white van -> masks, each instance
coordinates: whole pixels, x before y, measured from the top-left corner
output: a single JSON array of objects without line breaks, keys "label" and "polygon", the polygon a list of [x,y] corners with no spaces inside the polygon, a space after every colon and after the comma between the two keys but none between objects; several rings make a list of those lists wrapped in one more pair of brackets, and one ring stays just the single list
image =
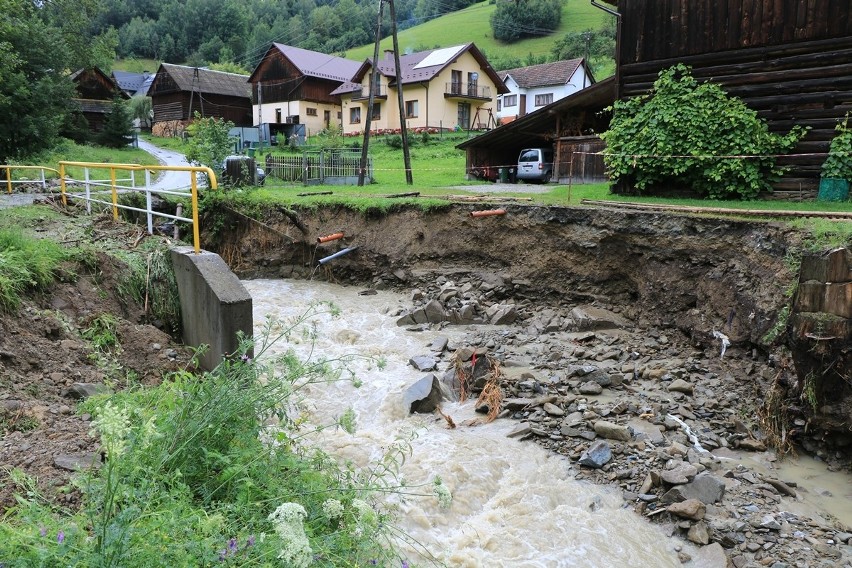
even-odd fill
[{"label": "white van", "polygon": [[517,172],[517,179],[530,182],[545,183],[551,180],[553,169],[553,150],[550,148],[528,148],[521,151],[518,159]]}]

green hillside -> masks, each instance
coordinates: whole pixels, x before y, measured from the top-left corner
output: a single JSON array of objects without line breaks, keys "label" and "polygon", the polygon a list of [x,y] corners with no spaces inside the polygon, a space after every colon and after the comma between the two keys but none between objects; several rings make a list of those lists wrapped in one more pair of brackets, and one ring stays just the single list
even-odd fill
[{"label": "green hillside", "polygon": [[[497,5],[490,1],[481,2],[463,10],[455,12],[399,32],[398,37],[400,52],[412,52],[473,42],[491,60],[514,58],[525,58],[530,54],[535,56],[550,55],[553,43],[567,33],[599,28],[607,18],[611,17],[585,0],[564,0],[560,27],[551,35],[523,40],[512,44],[508,44],[494,40],[490,25],[490,17]],[[344,57],[358,61],[373,57],[374,44],[348,50]],[[392,38],[387,38],[381,41],[380,51],[393,48]]]}]

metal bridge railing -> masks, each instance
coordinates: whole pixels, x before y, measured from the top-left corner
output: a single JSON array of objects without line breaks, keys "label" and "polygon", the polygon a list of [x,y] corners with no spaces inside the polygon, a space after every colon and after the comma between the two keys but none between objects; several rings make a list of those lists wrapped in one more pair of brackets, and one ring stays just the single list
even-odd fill
[{"label": "metal bridge railing", "polygon": [[[193,244],[196,254],[200,252],[200,241],[198,211],[198,173],[207,174],[210,189],[217,190],[217,180],[214,172],[208,167],[184,166],[158,166],[130,164],[116,164],[60,161],[58,171],[63,204],[67,204],[69,198],[85,200],[87,212],[91,212],[91,204],[96,203],[111,207],[114,219],[118,219],[119,209],[133,211],[146,214],[148,233],[153,235],[153,220],[154,216],[189,223],[193,226]],[[181,216],[179,209],[175,215],[154,211],[152,194],[159,194],[190,198],[191,202],[191,218]],[[188,189],[184,187],[164,189],[157,189],[152,186],[150,174],[155,171],[187,172],[189,179]],[[144,192],[146,197],[146,209],[118,203],[118,194]],[[66,178],[66,167],[83,168],[83,180]],[[136,172],[144,172],[145,178],[144,186],[136,186]],[[129,172],[131,177],[119,179],[116,172]],[[83,192],[69,191],[69,186],[73,188],[82,185]],[[108,171],[109,179],[97,179],[104,171]],[[127,186],[118,182],[129,182],[133,185]],[[100,175],[93,178],[92,171]]]},{"label": "metal bridge railing", "polygon": [[[55,172],[58,176],[58,171],[52,168],[41,166],[9,165],[2,165],[0,168],[5,169],[6,178],[7,192],[12,195],[13,189],[13,184],[23,184],[40,183],[43,189],[47,187],[45,171]],[[40,170],[40,180],[31,180],[27,179],[13,180],[11,173],[14,170]]]}]

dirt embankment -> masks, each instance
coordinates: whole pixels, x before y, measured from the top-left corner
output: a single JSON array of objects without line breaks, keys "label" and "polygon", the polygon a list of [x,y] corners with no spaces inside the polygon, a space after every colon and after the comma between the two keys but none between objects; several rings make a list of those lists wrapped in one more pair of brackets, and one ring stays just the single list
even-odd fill
[{"label": "dirt embankment", "polygon": [[[517,299],[553,303],[583,301],[616,310],[641,326],[654,325],[678,328],[699,341],[713,341],[713,330],[723,330],[733,344],[761,344],[787,300],[785,290],[795,278],[785,257],[793,253],[802,236],[778,224],[582,208],[550,208],[509,206],[505,215],[471,218],[472,206],[454,206],[445,211],[428,213],[406,208],[375,219],[340,208],[313,211],[271,212],[257,223],[241,216],[226,216],[228,229],[217,236],[208,235],[207,248],[218,251],[241,276],[311,276],[409,288],[440,275],[494,272],[511,281]],[[358,247],[354,252],[318,268],[316,261],[346,247]],[[345,238],[318,245],[317,237],[343,231]]]}]

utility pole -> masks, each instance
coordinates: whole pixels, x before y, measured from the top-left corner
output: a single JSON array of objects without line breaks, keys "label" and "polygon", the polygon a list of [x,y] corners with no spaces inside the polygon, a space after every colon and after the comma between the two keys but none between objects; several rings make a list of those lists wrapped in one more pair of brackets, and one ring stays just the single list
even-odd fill
[{"label": "utility pole", "polygon": [[586,80],[587,74],[586,72],[590,65],[588,60],[589,56],[591,36],[591,33],[587,31],[583,35],[585,42],[585,54],[584,61],[583,78],[584,76],[583,86],[584,90],[586,87]]},{"label": "utility pole", "polygon": [[398,43],[396,14],[394,0],[388,0],[390,7],[390,15],[392,23],[393,51],[394,49],[396,83],[398,95],[398,102],[402,142],[406,180],[407,185],[413,185],[413,180],[410,159],[405,112],[400,59]]},{"label": "utility pole", "polygon": [[380,0],[377,21],[374,51],[374,55],[369,83],[369,90],[367,114],[365,121],[365,126],[358,180],[358,186],[363,186],[367,162],[373,103],[374,105],[374,90],[378,75],[378,61],[381,33],[381,28],[384,0]]}]

